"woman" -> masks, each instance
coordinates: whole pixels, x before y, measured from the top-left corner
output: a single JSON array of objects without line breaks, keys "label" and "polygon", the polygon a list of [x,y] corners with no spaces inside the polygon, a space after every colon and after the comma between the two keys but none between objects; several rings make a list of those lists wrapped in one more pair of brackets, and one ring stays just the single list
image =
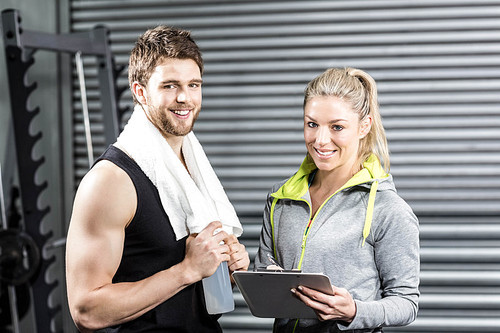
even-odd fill
[{"label": "woman", "polygon": [[332,68],[312,80],[305,89],[304,108],[304,136],[308,154],[296,174],[286,181],[275,185],[268,196],[258,254],[255,261],[255,268],[265,268],[276,262],[285,269],[299,269],[305,272],[320,272],[328,275],[333,285],[333,295],[324,294],[302,286],[292,290],[299,299],[315,310],[318,319],[275,319],[274,332],[382,332],[382,327],[408,325],[417,316],[419,291],[419,240],[418,221],[411,209],[396,192],[389,170],[390,163],[386,137],[379,113],[375,81],[366,72],[351,68],[340,69]]}]

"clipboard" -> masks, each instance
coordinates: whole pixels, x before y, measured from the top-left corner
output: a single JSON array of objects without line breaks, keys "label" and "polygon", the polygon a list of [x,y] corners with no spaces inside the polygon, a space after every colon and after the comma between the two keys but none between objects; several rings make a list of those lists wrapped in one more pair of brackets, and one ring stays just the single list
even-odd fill
[{"label": "clipboard", "polygon": [[320,273],[305,273],[289,271],[235,271],[232,275],[251,312],[255,317],[268,318],[317,318],[315,312],[296,297],[290,290],[301,285],[329,294],[333,294],[333,292],[329,278],[325,275]]}]

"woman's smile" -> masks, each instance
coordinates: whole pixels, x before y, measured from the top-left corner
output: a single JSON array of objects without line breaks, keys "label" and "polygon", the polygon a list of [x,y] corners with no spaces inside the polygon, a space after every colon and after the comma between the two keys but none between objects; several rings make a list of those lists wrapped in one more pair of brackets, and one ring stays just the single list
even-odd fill
[{"label": "woman's smile", "polygon": [[335,154],[336,150],[328,150],[316,148],[313,149],[318,153],[318,154],[320,158],[329,158],[333,156]]}]

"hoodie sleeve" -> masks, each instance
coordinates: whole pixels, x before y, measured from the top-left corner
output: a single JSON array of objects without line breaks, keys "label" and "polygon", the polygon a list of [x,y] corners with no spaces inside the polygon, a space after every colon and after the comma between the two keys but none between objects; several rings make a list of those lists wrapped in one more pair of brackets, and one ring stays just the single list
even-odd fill
[{"label": "hoodie sleeve", "polygon": [[276,261],[276,258],[274,258],[273,239],[271,221],[270,214],[271,208],[274,198],[270,194],[274,192],[270,192],[267,197],[266,204],[264,210],[263,219],[263,223],[260,236],[259,248],[257,254],[255,258],[255,262],[254,269],[264,269],[268,266],[273,264],[269,257]]},{"label": "hoodie sleeve", "polygon": [[376,218],[381,222],[376,228],[372,229],[373,235],[373,242],[376,264],[378,268],[381,281],[381,300],[371,301],[366,302],[355,300],[357,311],[354,320],[347,326],[339,324],[339,329],[344,330],[407,325],[416,319],[418,309],[420,260],[419,255],[419,230],[418,221],[411,209],[395,192],[393,197],[385,201],[385,205],[378,206],[378,213]]}]

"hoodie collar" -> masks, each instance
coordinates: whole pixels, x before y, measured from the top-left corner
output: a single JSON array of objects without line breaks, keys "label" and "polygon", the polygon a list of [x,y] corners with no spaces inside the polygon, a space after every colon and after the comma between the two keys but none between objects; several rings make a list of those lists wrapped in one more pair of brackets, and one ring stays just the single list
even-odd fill
[{"label": "hoodie collar", "polygon": [[[300,199],[307,193],[309,186],[309,177],[311,173],[318,169],[308,154],[303,161],[298,171],[279,188],[276,192],[272,193],[272,196],[278,199],[288,198],[289,199]],[[375,154],[371,154],[365,161],[363,164],[363,168],[341,187],[337,192],[347,188],[366,183],[371,183],[376,180],[380,180],[388,177],[389,176],[384,170]]]}]

